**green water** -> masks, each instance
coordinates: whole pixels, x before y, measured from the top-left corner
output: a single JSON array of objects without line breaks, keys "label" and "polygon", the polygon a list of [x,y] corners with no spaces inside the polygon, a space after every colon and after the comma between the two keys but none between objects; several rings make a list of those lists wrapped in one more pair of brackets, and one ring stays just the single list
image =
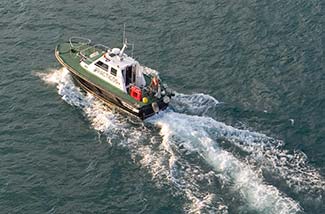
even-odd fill
[{"label": "green water", "polygon": [[[325,120],[324,23],[325,3],[319,0],[307,1],[294,0],[282,1],[155,1],[71,1],[4,0],[0,4],[0,189],[0,213],[325,213],[325,164]],[[160,77],[178,93],[167,111],[143,123],[113,112],[99,101],[75,87],[66,70],[62,69],[53,54],[56,44],[73,36],[82,36],[112,47],[121,47],[123,23],[126,23],[128,41],[135,43],[134,55],[139,62],[160,72]]]}]

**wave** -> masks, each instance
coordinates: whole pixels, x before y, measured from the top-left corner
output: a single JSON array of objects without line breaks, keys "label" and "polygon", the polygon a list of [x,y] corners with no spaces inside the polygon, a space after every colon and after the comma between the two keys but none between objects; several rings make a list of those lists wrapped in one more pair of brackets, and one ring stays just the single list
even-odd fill
[{"label": "wave", "polygon": [[[128,148],[135,163],[149,171],[157,186],[161,188],[167,185],[174,190],[174,195],[183,195],[186,199],[184,210],[189,213],[218,213],[254,211],[266,213],[300,213],[303,208],[293,199],[283,193],[277,187],[266,180],[264,170],[286,181],[289,188],[295,187],[293,191],[304,192],[304,188],[316,195],[318,190],[324,190],[324,181],[317,171],[308,165],[302,153],[291,154],[287,151],[280,149],[283,143],[259,133],[246,130],[240,130],[205,116],[208,110],[215,108],[219,103],[215,98],[204,94],[195,94],[191,95],[177,94],[171,105],[170,109],[153,117],[142,123],[134,121],[115,113],[100,101],[91,95],[83,92],[75,86],[67,70],[63,69],[38,74],[46,83],[56,85],[58,92],[66,102],[81,109],[89,120],[93,128],[106,136],[108,143],[124,146]],[[245,153],[239,155],[224,148],[224,143]],[[235,208],[231,202],[234,198],[238,203]]]},{"label": "wave", "polygon": [[[241,130],[217,121],[208,117],[195,117],[196,123],[189,122],[190,119],[185,119],[187,124],[192,124],[200,123],[200,127],[204,127],[214,139],[219,139],[220,142],[228,145],[225,147],[237,147],[240,151],[241,160],[254,168],[257,168],[265,177],[269,177],[269,180],[273,180],[274,185],[278,182],[282,184],[277,187],[279,188],[292,190],[294,198],[300,199],[302,205],[310,206],[315,208],[323,206],[322,201],[324,197],[325,183],[324,179],[316,169],[309,165],[307,156],[301,151],[295,151],[291,152],[287,150],[283,149],[284,142],[267,136],[263,134],[246,130]],[[174,109],[179,113],[187,112],[185,109]],[[190,100],[185,100],[184,103],[188,103],[193,97],[189,96]],[[197,115],[202,115],[200,110]],[[210,101],[211,100],[208,96],[206,99]],[[209,104],[207,108],[212,107]],[[182,113],[178,115],[184,116]]]},{"label": "wave", "polygon": [[184,94],[180,93],[176,93],[174,99],[172,99],[171,104],[171,108],[175,111],[182,113],[189,114],[201,115],[205,115],[211,110],[215,109],[215,108],[220,102],[213,97],[212,96],[201,93],[197,93],[189,95]]},{"label": "wave", "polygon": [[248,165],[242,162],[229,152],[222,150],[213,137],[215,131],[219,135],[224,135],[245,141],[249,141],[256,138],[258,139],[263,136],[256,133],[251,133],[234,129],[212,119],[207,117],[186,115],[174,112],[160,115],[151,121],[161,128],[161,134],[163,138],[163,142],[168,142],[168,144],[182,144],[190,151],[195,151],[212,167],[215,173],[220,175],[226,184],[231,184],[231,191],[238,193],[246,201],[247,205],[242,208],[246,210],[253,210],[265,213],[296,213],[301,210],[299,204],[279,191],[274,186],[266,184],[263,180],[262,176]]},{"label": "wave", "polygon": [[[58,92],[65,101],[69,104],[80,108],[89,120],[93,128],[103,134],[107,137],[107,142],[111,144],[115,143],[121,146],[125,146],[130,150],[132,159],[138,164],[149,171],[158,188],[162,188],[167,185],[176,190],[174,195],[184,195],[188,201],[184,207],[185,211],[189,213],[204,212],[227,213],[227,207],[221,201],[212,205],[213,195],[208,192],[203,192],[198,189],[195,179],[192,178],[191,171],[199,172],[190,165],[182,165],[182,169],[186,169],[186,173],[181,176],[175,176],[176,165],[179,164],[177,156],[172,152],[168,144],[161,143],[159,136],[157,136],[147,127],[142,123],[138,124],[120,115],[115,113],[106,106],[100,101],[88,93],[84,94],[79,88],[74,85],[72,79],[67,70],[65,68],[58,70],[50,70],[49,73],[37,73],[38,76],[47,83],[52,85],[56,85]],[[199,176],[211,178],[212,174],[202,174]]]}]

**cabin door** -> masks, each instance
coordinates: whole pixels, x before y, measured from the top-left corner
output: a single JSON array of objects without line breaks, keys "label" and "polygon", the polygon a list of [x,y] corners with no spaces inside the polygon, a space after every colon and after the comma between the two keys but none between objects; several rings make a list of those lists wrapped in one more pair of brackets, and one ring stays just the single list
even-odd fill
[{"label": "cabin door", "polygon": [[126,86],[128,86],[130,84],[135,82],[135,72],[133,68],[132,70],[132,66],[128,66],[126,69]]}]

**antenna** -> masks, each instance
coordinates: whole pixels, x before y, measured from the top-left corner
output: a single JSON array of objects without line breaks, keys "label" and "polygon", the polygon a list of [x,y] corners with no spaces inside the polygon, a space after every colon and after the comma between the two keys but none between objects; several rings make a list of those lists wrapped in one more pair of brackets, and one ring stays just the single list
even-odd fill
[{"label": "antenna", "polygon": [[125,22],[123,25],[123,46],[121,51],[120,52],[120,56],[122,56],[124,52],[128,45],[132,45],[132,52],[131,56],[133,59],[134,44],[135,43],[128,43],[127,41],[125,28],[126,28]]},{"label": "antenna", "polygon": [[133,58],[134,47],[134,43],[130,44],[132,45],[132,52],[131,57]]},{"label": "antenna", "polygon": [[122,43],[124,44],[126,39],[125,26],[126,26],[124,22],[123,29],[123,39]]},{"label": "antenna", "polygon": [[122,57],[124,52],[127,47],[127,41],[126,37],[125,33],[126,35],[125,30],[125,24],[124,22],[123,29],[123,46],[119,54],[120,57]]}]

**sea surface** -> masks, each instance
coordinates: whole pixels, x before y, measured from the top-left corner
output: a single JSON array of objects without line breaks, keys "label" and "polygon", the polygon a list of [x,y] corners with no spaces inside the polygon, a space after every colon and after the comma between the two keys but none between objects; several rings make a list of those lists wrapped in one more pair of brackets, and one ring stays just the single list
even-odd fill
[{"label": "sea surface", "polygon": [[[0,213],[45,213],[49,214],[74,213],[216,213],[224,214],[251,213],[281,214],[296,213],[325,214],[325,33],[325,0],[212,0],[198,1],[158,0],[154,1],[90,0],[0,0]],[[72,36],[81,36],[112,47],[121,47],[124,22],[128,41],[135,44],[134,57],[144,65],[159,71],[161,78],[177,92],[168,110],[142,122],[115,111],[94,97],[75,86],[68,71],[60,66],[53,53],[56,45]]]}]

